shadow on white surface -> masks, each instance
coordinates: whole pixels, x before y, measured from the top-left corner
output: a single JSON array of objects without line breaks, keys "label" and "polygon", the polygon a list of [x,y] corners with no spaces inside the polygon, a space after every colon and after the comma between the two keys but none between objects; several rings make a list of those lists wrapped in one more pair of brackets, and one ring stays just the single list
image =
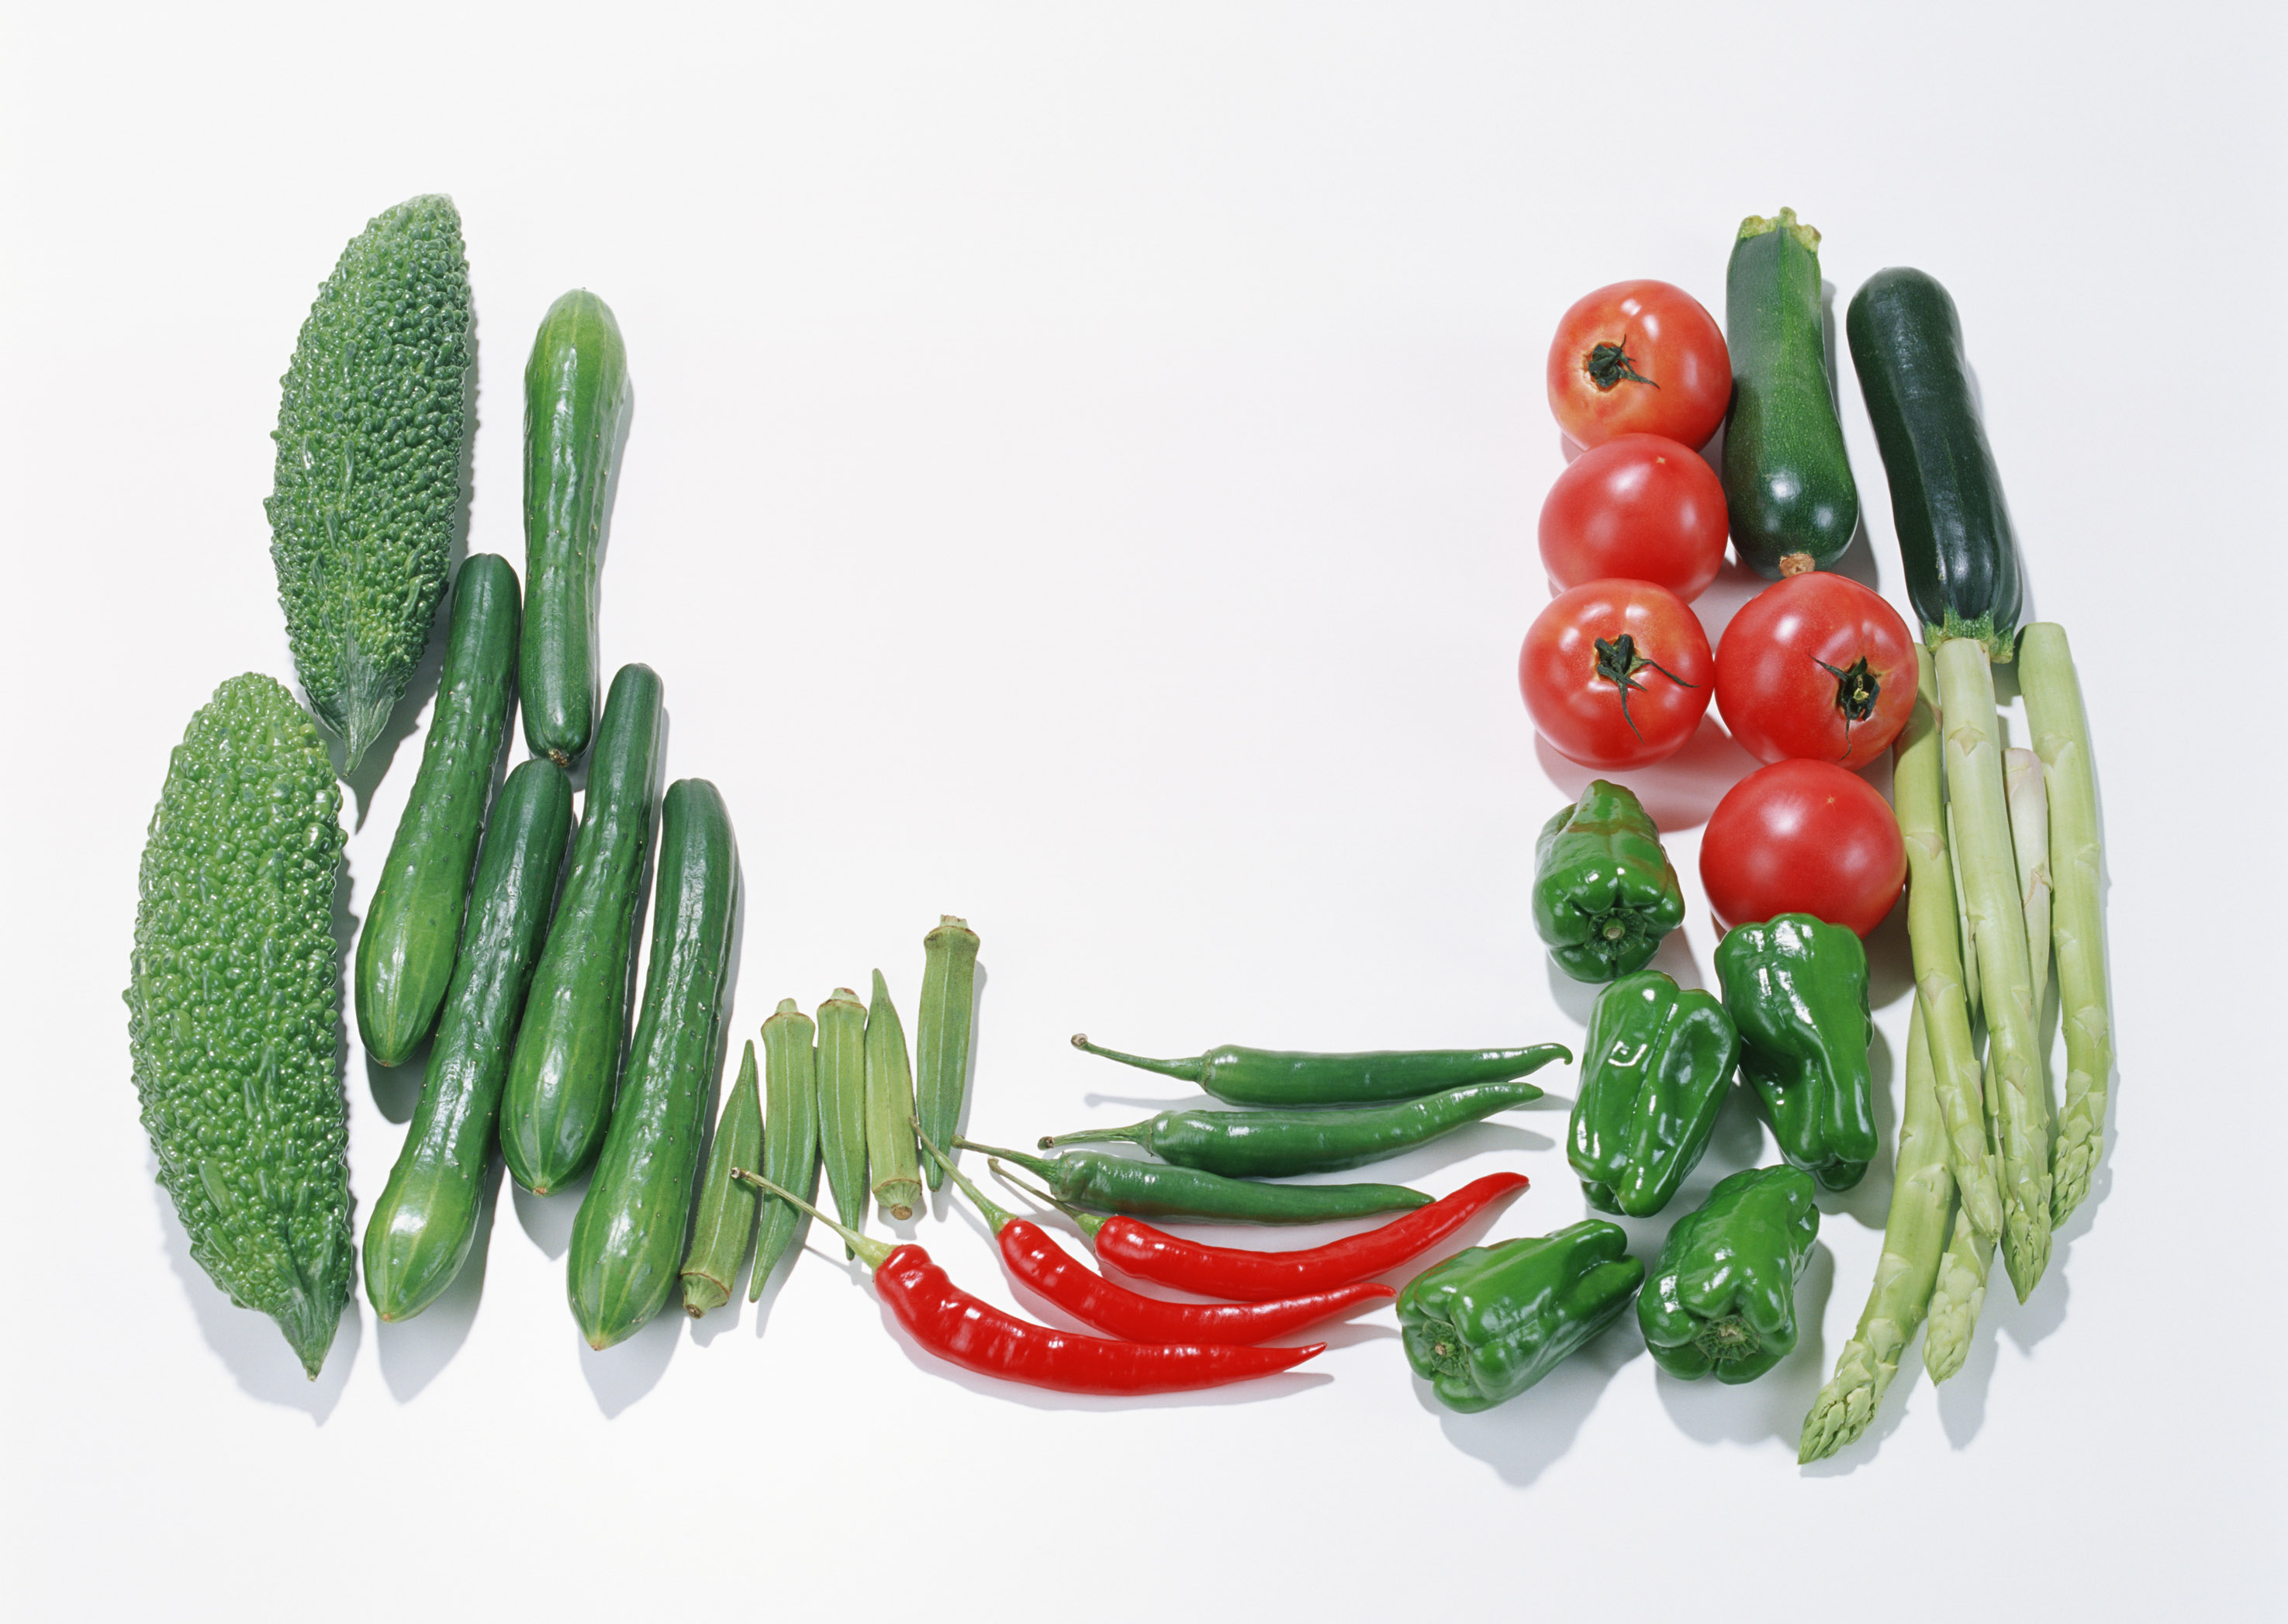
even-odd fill
[{"label": "shadow on white surface", "polygon": [[1834,1256],[1826,1243],[1815,1243],[1797,1293],[1798,1346],[1781,1364],[1755,1381],[1729,1386],[1710,1376],[1689,1382],[1657,1370],[1655,1389],[1680,1431],[1699,1442],[1753,1444],[1776,1438],[1792,1446],[1799,1438],[1805,1415],[1827,1377],[1829,1365],[1822,1329],[1823,1313],[1834,1280]]},{"label": "shadow on white surface", "polygon": [[481,1303],[500,1186],[504,1177],[504,1165],[497,1159],[490,1163],[483,1180],[474,1235],[460,1271],[444,1291],[422,1312],[401,1323],[377,1322],[377,1355],[383,1375],[394,1398],[401,1405],[417,1397],[449,1365],[466,1342]]},{"label": "shadow on white surface", "polygon": [[401,1127],[409,1122],[425,1078],[426,1066],[432,1046],[425,1039],[404,1062],[393,1067],[378,1064],[370,1054],[361,1053],[369,1094],[384,1120]]},{"label": "shadow on white surface", "polygon": [[683,1341],[683,1328],[688,1319],[677,1300],[673,1299],[647,1324],[625,1340],[601,1351],[590,1347],[576,1327],[572,1331],[583,1374],[604,1418],[613,1421],[656,1388]]},{"label": "shadow on white surface", "polygon": [[1732,739],[1712,715],[1704,716],[1695,734],[1676,755],[1653,765],[1627,770],[1592,769],[1569,761],[1536,733],[1535,747],[1537,764],[1563,796],[1576,800],[1592,780],[1606,779],[1624,784],[1633,792],[1664,836],[1701,827],[1731,786],[1760,764]]},{"label": "shadow on white surface", "polygon": [[1529,1486],[1570,1449],[1589,1414],[1594,1410],[1615,1374],[1644,1353],[1644,1345],[1631,1313],[1625,1313],[1613,1326],[1529,1390],[1489,1410],[1468,1415],[1450,1410],[1437,1400],[1429,1383],[1409,1371],[1416,1403],[1436,1418],[1449,1442],[1458,1449],[1490,1464],[1507,1485]]},{"label": "shadow on white surface", "polygon": [[584,1171],[545,1196],[536,1195],[512,1180],[508,1181],[519,1223],[528,1240],[549,1259],[562,1261],[568,1248],[571,1229],[589,1183],[590,1174]]},{"label": "shadow on white surface", "polygon": [[156,1161],[147,1152],[146,1168],[159,1212],[165,1249],[205,1340],[244,1391],[257,1399],[304,1412],[322,1425],[337,1406],[354,1367],[362,1334],[362,1306],[356,1289],[351,1292],[341,1325],[315,1381],[309,1378],[274,1320],[266,1313],[236,1306],[191,1256],[188,1238],[165,1191],[156,1181]]}]

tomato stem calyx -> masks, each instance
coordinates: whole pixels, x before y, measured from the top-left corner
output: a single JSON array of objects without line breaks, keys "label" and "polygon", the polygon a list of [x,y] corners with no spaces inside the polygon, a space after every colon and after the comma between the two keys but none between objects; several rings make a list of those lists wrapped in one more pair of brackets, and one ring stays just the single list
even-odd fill
[{"label": "tomato stem calyx", "polygon": [[1601,392],[1609,392],[1625,380],[1659,388],[1656,382],[1641,375],[1626,353],[1627,337],[1625,334],[1618,342],[1600,342],[1591,349],[1585,362],[1585,369],[1592,383]]},{"label": "tomato stem calyx", "polygon": [[1633,734],[1641,741],[1642,735],[1628,709],[1628,694],[1632,690],[1641,690],[1645,685],[1634,679],[1636,671],[1650,668],[1681,687],[1696,688],[1699,685],[1686,681],[1637,651],[1633,634],[1624,632],[1612,639],[1595,638],[1595,675],[1601,678],[1614,682],[1619,693],[1622,712]]},{"label": "tomato stem calyx", "polygon": [[1836,707],[1844,718],[1846,748],[1843,759],[1847,761],[1851,754],[1850,730],[1855,724],[1867,722],[1873,717],[1880,692],[1880,680],[1870,670],[1867,659],[1863,654],[1849,667],[1839,669],[1815,657],[1815,662],[1837,680]]}]

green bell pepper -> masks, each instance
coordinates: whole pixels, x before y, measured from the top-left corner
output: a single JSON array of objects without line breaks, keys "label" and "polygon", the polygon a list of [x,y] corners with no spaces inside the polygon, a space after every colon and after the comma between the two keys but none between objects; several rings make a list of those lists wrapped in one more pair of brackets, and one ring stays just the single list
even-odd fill
[{"label": "green bell pepper", "polygon": [[1462,1251],[1417,1277],[1401,1293],[1396,1306],[1408,1359],[1447,1407],[1464,1413],[1481,1411],[1514,1397],[1539,1380],[1618,1317],[1644,1279],[1643,1265],[1626,1255],[1627,1236],[1617,1224],[1587,1219],[1545,1237],[1529,1237]]},{"label": "green bell pepper", "polygon": [[1629,788],[1599,779],[1589,783],[1577,804],[1554,814],[1538,836],[1532,907],[1535,928],[1560,967],[1578,981],[1607,982],[1641,968],[1654,956],[1662,939],[1682,922],[1686,907],[1678,877],[1659,843],[1657,828]]},{"label": "green bell pepper", "polygon": [[1702,990],[1684,991],[1665,973],[1645,970],[1616,982],[1600,996],[1593,1010],[1582,1062],[1578,1096],[1569,1121],[1568,1156],[1592,1207],[1638,1217],[1653,1216],[1664,1207],[1703,1154],[1739,1057],[1739,1039],[1731,1018],[1715,996]]},{"label": "green bell pepper", "polygon": [[1799,1168],[1784,1166],[1737,1172],[1718,1183],[1705,1204],[1673,1224],[1637,1305],[1639,1321],[1653,1359],[1671,1374],[1690,1381],[1712,1372],[1725,1383],[1746,1382],[1767,1373],[1794,1350],[1798,1338],[1795,1306],[1796,1286],[1810,1255],[1819,1225],[1813,1179]]},{"label": "green bell pepper", "polygon": [[1868,970],[1864,948],[1855,932],[1803,914],[1786,914],[1765,923],[1736,926],[1719,944],[1713,955],[1727,1008],[1741,1035],[1741,1070],[1762,1100],[1785,1161],[1809,1172],[1828,1190],[1855,1186],[1879,1150],[1872,1113]]}]

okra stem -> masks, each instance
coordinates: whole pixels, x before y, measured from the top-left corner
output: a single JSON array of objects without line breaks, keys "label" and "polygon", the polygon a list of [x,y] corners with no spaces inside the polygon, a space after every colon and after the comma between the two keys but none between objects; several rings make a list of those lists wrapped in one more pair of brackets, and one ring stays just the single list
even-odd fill
[{"label": "okra stem", "polygon": [[798,1195],[749,1168],[733,1168],[731,1176],[763,1192],[792,1204],[807,1216],[833,1228],[845,1240],[852,1254],[863,1259],[870,1269],[878,1269],[897,1248],[842,1224]]}]

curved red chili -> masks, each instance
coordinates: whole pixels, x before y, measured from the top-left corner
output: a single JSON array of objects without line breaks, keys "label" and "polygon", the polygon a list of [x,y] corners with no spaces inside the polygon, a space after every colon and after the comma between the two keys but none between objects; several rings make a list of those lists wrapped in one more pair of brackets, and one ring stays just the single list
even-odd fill
[{"label": "curved red chili", "polygon": [[908,1243],[894,1248],[842,1226],[790,1192],[746,1169],[734,1168],[732,1176],[788,1200],[838,1231],[873,1271],[878,1291],[894,1316],[924,1347],[969,1370],[1051,1390],[1100,1395],[1146,1394],[1217,1386],[1287,1370],[1323,1351],[1326,1344],[1265,1348],[1210,1343],[1130,1342],[1069,1334],[1015,1318],[958,1288],[920,1246]]},{"label": "curved red chili", "polygon": [[1267,1341],[1334,1316],[1362,1303],[1395,1296],[1395,1288],[1378,1284],[1354,1284],[1280,1300],[1254,1303],[1185,1303],[1145,1295],[1108,1280],[1073,1257],[1044,1229],[995,1205],[925,1134],[921,1145],[981,1213],[996,1237],[1007,1272],[1018,1282],[1086,1324],[1124,1338],[1143,1342],[1251,1343]]},{"label": "curved red chili", "polygon": [[1488,1175],[1437,1201],[1369,1232],[1310,1249],[1272,1251],[1213,1247],[1187,1240],[1127,1216],[1105,1217],[1065,1208],[1092,1239],[1100,1262],[1129,1276],[1192,1293],[1242,1302],[1259,1302],[1322,1291],[1370,1278],[1404,1264],[1454,1232],[1495,1200],[1528,1187],[1526,1176],[1506,1172]]}]

